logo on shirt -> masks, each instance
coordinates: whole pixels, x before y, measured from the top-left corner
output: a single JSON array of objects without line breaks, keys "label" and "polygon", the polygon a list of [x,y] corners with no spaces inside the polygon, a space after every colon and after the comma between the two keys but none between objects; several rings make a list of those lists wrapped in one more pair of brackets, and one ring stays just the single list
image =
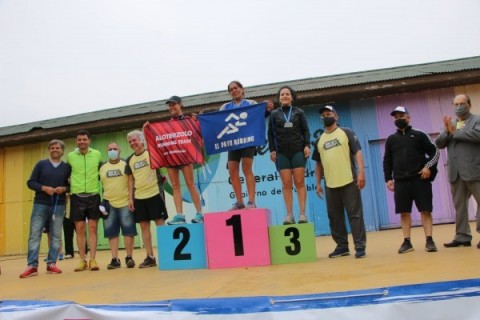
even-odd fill
[{"label": "logo on shirt", "polygon": [[148,167],[149,165],[147,161],[146,160],[143,160],[139,161],[135,163],[134,164],[134,169],[137,170],[142,169],[140,168]]},{"label": "logo on shirt", "polygon": [[120,169],[115,169],[113,170],[108,170],[106,173],[106,177],[108,178],[112,178],[122,176],[122,173]]},{"label": "logo on shirt", "polygon": [[328,141],[327,141],[323,144],[323,148],[324,150],[328,150],[333,148],[336,147],[341,146],[341,145],[340,141],[336,138],[335,139]]}]

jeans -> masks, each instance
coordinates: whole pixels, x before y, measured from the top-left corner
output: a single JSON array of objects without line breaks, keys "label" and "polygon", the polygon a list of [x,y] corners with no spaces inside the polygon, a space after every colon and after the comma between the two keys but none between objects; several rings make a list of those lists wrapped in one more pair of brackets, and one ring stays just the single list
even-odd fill
[{"label": "jeans", "polygon": [[40,242],[42,235],[42,231],[46,221],[50,218],[50,233],[51,241],[49,244],[49,248],[47,260],[47,264],[56,262],[57,261],[61,238],[65,208],[65,204],[56,205],[56,207],[51,205],[39,204],[34,203],[30,223],[30,233],[28,243],[28,251],[27,262],[28,266],[38,267],[38,258],[40,246]]},{"label": "jeans", "polygon": [[137,235],[135,219],[133,213],[129,211],[128,206],[117,208],[110,206],[110,210],[107,218],[103,220],[104,224],[104,238],[114,238],[119,236],[120,228],[122,231],[122,236],[135,236]]}]

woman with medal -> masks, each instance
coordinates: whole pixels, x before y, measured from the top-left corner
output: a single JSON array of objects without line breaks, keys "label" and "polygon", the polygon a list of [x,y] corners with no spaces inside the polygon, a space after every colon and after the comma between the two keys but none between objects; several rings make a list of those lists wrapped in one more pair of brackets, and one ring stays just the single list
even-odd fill
[{"label": "woman with medal", "polygon": [[[256,146],[234,150],[228,152],[228,169],[232,187],[236,198],[236,201],[231,209],[232,210],[256,208],[255,200],[256,190],[255,192],[256,182],[252,167],[253,165],[253,158],[256,154]],[[228,85],[228,91],[232,98],[232,101],[224,104],[220,107],[220,111],[243,107],[257,104],[257,102],[253,100],[245,99],[245,91],[242,84],[238,81],[231,81]],[[249,201],[245,204],[243,199],[241,182],[240,177],[240,161],[241,163],[242,171],[245,177]],[[273,107],[273,103],[271,106],[267,105],[267,109]]]},{"label": "woman with medal", "polygon": [[305,213],[306,203],[305,170],[306,159],[310,156],[310,134],[305,115],[302,109],[292,106],[296,99],[296,92],[288,86],[283,86],[278,92],[278,100],[281,108],[272,111],[268,124],[268,140],[271,160],[275,163],[281,177],[284,199],[287,211],[287,215],[283,224],[286,225],[295,223],[295,219],[293,215],[293,195],[292,186],[296,187],[300,213],[297,223],[307,223],[307,218]]}]

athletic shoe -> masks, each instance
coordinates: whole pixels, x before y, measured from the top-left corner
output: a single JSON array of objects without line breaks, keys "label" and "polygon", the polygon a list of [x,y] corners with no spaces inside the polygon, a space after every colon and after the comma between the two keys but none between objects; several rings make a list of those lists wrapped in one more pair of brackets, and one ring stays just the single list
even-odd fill
[{"label": "athletic shoe", "polygon": [[19,278],[26,278],[39,275],[38,274],[38,271],[37,267],[29,266],[28,266],[24,272],[20,274]]},{"label": "athletic shoe", "polygon": [[107,265],[107,269],[112,270],[112,269],[116,269],[121,267],[121,263],[119,259],[117,258],[112,258],[111,263]]},{"label": "athletic shoe", "polygon": [[186,224],[185,216],[181,214],[176,214],[171,220],[166,223],[169,225],[177,225]]},{"label": "athletic shoe", "polygon": [[399,254],[402,254],[414,251],[414,249],[410,241],[405,240],[402,244],[398,251]]},{"label": "athletic shoe", "polygon": [[435,242],[432,240],[428,240],[426,241],[425,250],[428,252],[437,252],[437,248]]},{"label": "athletic shoe", "polygon": [[287,215],[283,223],[283,225],[288,225],[295,224],[295,221],[293,215]]},{"label": "athletic shoe", "polygon": [[47,273],[50,274],[58,274],[62,273],[61,269],[58,268],[55,263],[49,263],[51,264],[47,264]]},{"label": "athletic shoe", "polygon": [[63,253],[59,253],[58,258],[58,260],[64,260],[64,254]]},{"label": "athletic shoe", "polygon": [[92,271],[97,271],[99,270],[99,266],[97,262],[96,261],[96,260],[91,259],[89,265],[89,269]]},{"label": "athletic shoe", "polygon": [[329,254],[329,258],[336,258],[345,256],[349,256],[350,254],[349,249],[347,248],[339,248],[337,247],[334,251]]},{"label": "athletic shoe", "polygon": [[308,223],[308,221],[306,215],[302,214],[300,214],[298,222],[299,224],[304,223]]},{"label": "athletic shoe", "polygon": [[135,265],[135,261],[131,258],[133,257],[127,256],[125,259],[126,264],[127,268],[133,268]]},{"label": "athletic shoe", "polygon": [[240,203],[236,202],[236,204],[235,202],[230,210],[232,211],[233,210],[238,210],[245,209],[245,205],[242,203]]},{"label": "athletic shoe", "polygon": [[366,252],[365,249],[356,249],[355,258],[364,258],[366,256]]},{"label": "athletic shoe", "polygon": [[204,221],[204,217],[202,213],[196,213],[195,217],[190,221],[193,223],[203,223]]},{"label": "athletic shoe", "polygon": [[252,209],[257,208],[256,204],[253,202],[248,201],[246,205],[245,206],[246,209]]},{"label": "athletic shoe", "polygon": [[88,269],[88,266],[87,261],[83,260],[81,260],[78,265],[77,268],[74,269],[75,272],[78,272],[83,271]]},{"label": "athletic shoe", "polygon": [[71,259],[75,256],[72,254],[67,254],[67,256],[66,254],[64,258],[67,259]]},{"label": "athletic shoe", "polygon": [[144,261],[139,266],[139,268],[146,268],[153,267],[157,266],[156,259],[154,257],[152,258],[148,256],[147,256]]}]

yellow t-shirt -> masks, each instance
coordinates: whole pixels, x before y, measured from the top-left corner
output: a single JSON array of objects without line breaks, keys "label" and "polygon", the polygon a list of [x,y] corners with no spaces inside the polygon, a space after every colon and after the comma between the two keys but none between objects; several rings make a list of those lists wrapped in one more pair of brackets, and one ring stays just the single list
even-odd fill
[{"label": "yellow t-shirt", "polygon": [[129,196],[128,189],[128,177],[125,173],[126,162],[123,160],[121,160],[117,163],[113,164],[109,162],[106,163],[101,166],[99,172],[100,178],[103,188],[103,198],[109,201],[111,206],[116,208],[120,208],[124,207],[128,205]]},{"label": "yellow t-shirt", "polygon": [[336,188],[341,187],[353,182],[355,175],[355,167],[354,156],[359,149],[360,151],[360,146],[354,133],[350,129],[337,127],[334,131],[329,133],[325,132],[321,135],[316,146],[316,149],[320,156],[320,160],[324,170],[325,182],[329,188]]},{"label": "yellow t-shirt", "polygon": [[125,172],[128,174],[132,174],[134,178],[134,199],[147,199],[152,197],[160,193],[157,174],[157,170],[151,169],[150,165],[149,154],[147,150],[146,150],[139,155],[133,154],[128,160],[127,166]]}]

